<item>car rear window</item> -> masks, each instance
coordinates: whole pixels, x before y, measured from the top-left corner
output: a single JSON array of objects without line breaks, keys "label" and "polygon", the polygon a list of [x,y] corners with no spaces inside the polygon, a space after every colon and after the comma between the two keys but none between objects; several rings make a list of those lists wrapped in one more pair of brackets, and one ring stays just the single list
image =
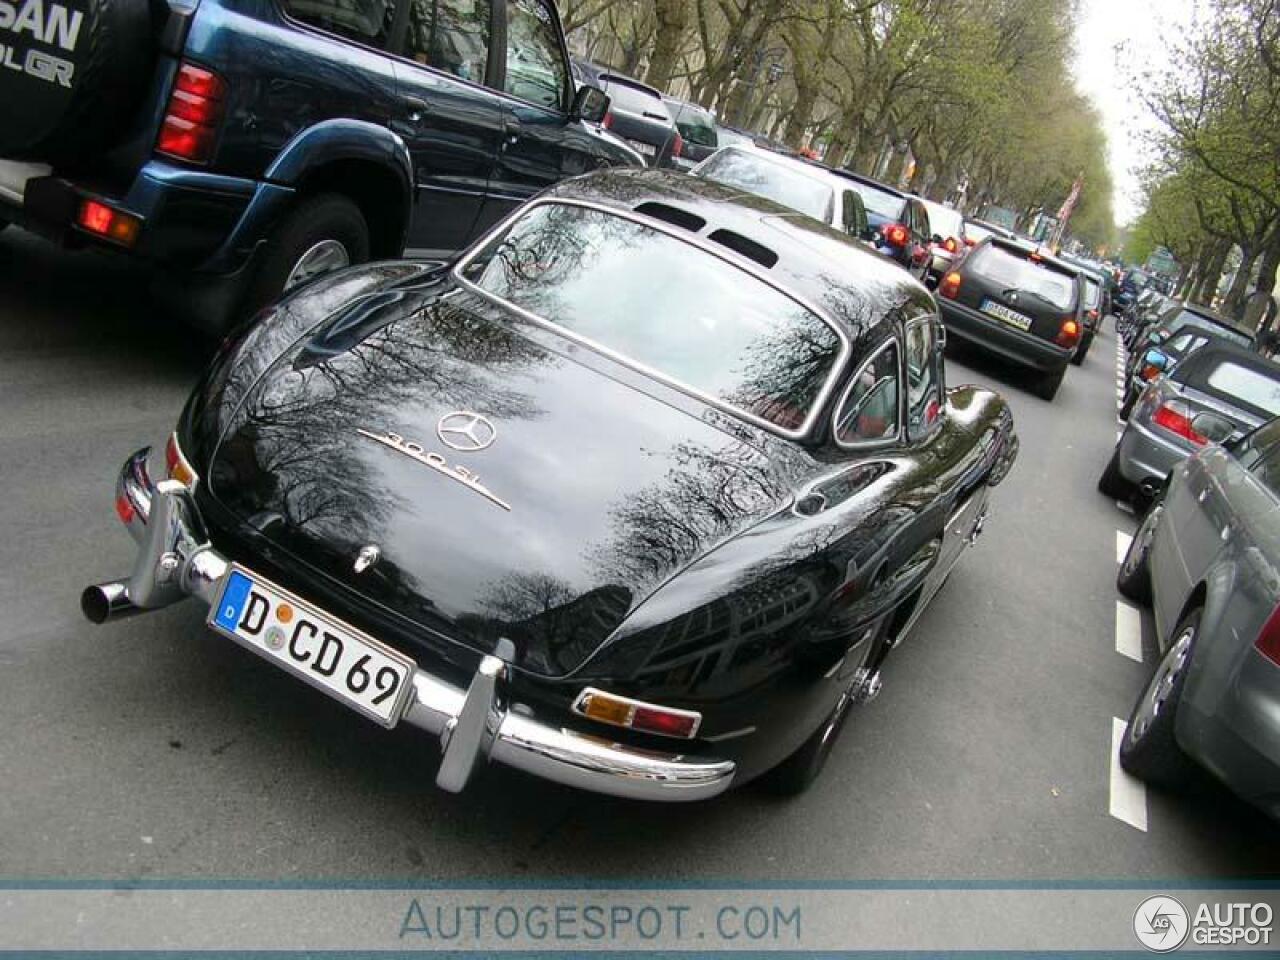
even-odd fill
[{"label": "car rear window", "polygon": [[904,203],[903,197],[879,189],[873,186],[859,182],[855,182],[854,187],[862,197],[868,213],[882,222],[886,219],[895,221],[901,214]]},{"label": "car rear window", "polygon": [[570,204],[548,203],[532,207],[463,266],[462,277],[481,289],[651,373],[791,432],[803,426],[838,364],[844,343],[828,323],[760,278],[663,231],[618,215]]},{"label": "car rear window", "polygon": [[830,223],[834,200],[834,191],[830,185],[782,162],[776,162],[758,153],[737,149],[724,149],[708,158],[696,171],[699,176],[761,196],[826,223]]},{"label": "car rear window", "polygon": [[613,75],[604,75],[600,78],[605,85],[604,89],[610,98],[612,106],[619,108],[626,112],[640,114],[648,113],[666,117],[670,116],[660,95],[653,91],[632,85]]},{"label": "car rear window", "polygon": [[1085,307],[1088,309],[1096,309],[1100,301],[1100,286],[1096,280],[1086,275],[1084,276],[1085,288]]},{"label": "car rear window", "polygon": [[1172,322],[1161,322],[1172,329],[1184,327],[1193,327],[1211,333],[1237,345],[1251,347],[1252,343],[1251,338],[1244,333],[1219,323],[1202,315],[1189,310],[1182,309],[1178,311]]},{"label": "car rear window", "polygon": [[1233,398],[1270,416],[1280,416],[1280,370],[1270,374],[1229,361],[1224,361],[1217,364],[1210,370],[1205,378],[1207,385],[1219,393]]},{"label": "car rear window", "polygon": [[1005,247],[990,243],[976,249],[969,261],[969,269],[980,276],[1011,289],[1034,294],[1059,310],[1068,311],[1075,308],[1077,295],[1075,277],[1047,263],[1031,259],[1031,255],[1013,251]]}]

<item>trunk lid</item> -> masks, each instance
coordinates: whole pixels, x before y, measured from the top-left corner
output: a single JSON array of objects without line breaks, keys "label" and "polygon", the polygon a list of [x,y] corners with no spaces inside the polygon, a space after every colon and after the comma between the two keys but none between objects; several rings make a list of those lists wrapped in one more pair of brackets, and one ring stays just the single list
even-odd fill
[{"label": "trunk lid", "polygon": [[[708,409],[542,328],[512,319],[472,293],[458,291],[406,305],[402,291],[336,318],[278,358],[251,390],[220,440],[209,469],[209,493],[294,561],[410,623],[410,632],[428,631],[433,646],[453,642],[487,653],[503,635],[516,643],[519,667],[548,677],[570,673],[657,586],[708,550],[780,508],[789,494],[762,449],[711,424]],[[378,560],[358,574],[353,567],[361,549],[376,545]]]}]

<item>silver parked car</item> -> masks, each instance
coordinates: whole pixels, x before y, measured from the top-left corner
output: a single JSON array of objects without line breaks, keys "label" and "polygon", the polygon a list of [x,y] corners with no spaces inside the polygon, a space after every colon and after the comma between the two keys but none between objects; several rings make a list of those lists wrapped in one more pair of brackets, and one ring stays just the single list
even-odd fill
[{"label": "silver parked car", "polygon": [[1223,442],[1240,437],[1280,413],[1280,366],[1253,352],[1216,337],[1177,364],[1168,375],[1156,375],[1135,404],[1112,457],[1099,480],[1098,489],[1110,498],[1127,499],[1136,492],[1146,499],[1157,492],[1169,471],[1187,456],[1211,442]]},{"label": "silver parked car", "polygon": [[1120,764],[1134,775],[1157,784],[1175,785],[1189,772],[1192,759],[1209,770],[1243,798],[1280,819],[1280,422],[1279,418],[1228,446],[1212,445],[1178,465],[1135,536],[1118,574],[1118,589],[1129,598],[1152,604],[1162,656],[1133,710],[1120,750]]}]

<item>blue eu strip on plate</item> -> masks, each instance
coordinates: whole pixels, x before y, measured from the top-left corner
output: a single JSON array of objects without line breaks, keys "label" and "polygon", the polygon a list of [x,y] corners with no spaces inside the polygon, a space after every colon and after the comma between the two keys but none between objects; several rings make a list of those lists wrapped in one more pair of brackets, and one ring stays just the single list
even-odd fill
[{"label": "blue eu strip on plate", "polygon": [[233,631],[239,619],[250,590],[251,584],[249,578],[234,570],[230,575],[221,596],[219,609],[215,622],[221,627],[229,631]]}]

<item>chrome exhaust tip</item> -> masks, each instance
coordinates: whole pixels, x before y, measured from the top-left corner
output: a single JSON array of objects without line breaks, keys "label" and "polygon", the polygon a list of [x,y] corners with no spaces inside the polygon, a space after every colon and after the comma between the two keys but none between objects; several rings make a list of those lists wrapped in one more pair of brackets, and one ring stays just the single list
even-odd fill
[{"label": "chrome exhaust tip", "polygon": [[99,625],[111,620],[126,617],[142,612],[130,599],[128,593],[128,584],[123,582],[108,582],[87,587],[82,593],[80,602],[82,612],[89,621]]}]

